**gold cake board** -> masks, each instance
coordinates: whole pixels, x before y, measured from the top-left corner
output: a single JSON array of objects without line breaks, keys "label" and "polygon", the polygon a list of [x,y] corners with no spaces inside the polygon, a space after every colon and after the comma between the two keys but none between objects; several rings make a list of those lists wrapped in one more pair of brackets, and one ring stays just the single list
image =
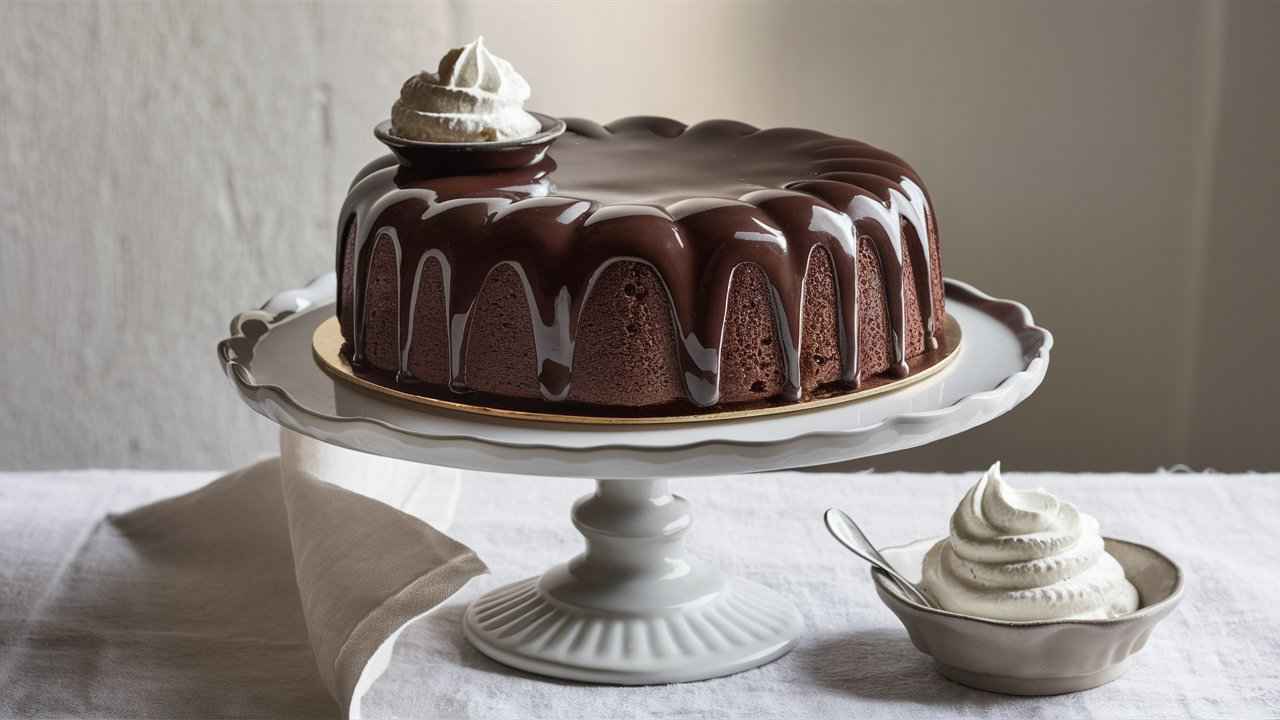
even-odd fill
[{"label": "gold cake board", "polygon": [[580,413],[557,413],[497,407],[419,395],[400,390],[357,375],[340,351],[344,342],[337,317],[330,317],[317,327],[312,337],[313,355],[319,367],[334,378],[375,394],[420,406],[487,416],[527,421],[601,425],[648,425],[721,421],[800,412],[853,402],[900,389],[930,377],[945,368],[958,354],[962,333],[959,323],[948,314],[944,319],[944,330],[939,339],[939,347],[909,361],[909,374],[902,378],[878,377],[867,379],[860,388],[852,391],[817,391],[811,398],[792,403],[761,402],[735,405],[732,409],[699,411],[681,415],[650,415],[616,416]]}]

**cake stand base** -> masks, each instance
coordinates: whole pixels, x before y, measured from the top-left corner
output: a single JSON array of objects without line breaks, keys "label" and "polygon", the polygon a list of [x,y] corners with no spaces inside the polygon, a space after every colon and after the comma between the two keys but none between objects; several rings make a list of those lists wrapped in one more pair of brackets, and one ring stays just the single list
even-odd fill
[{"label": "cake stand base", "polygon": [[803,626],[794,604],[761,585],[722,575],[719,570],[686,554],[684,536],[691,524],[688,501],[669,492],[667,480],[598,480],[596,492],[574,503],[573,522],[586,539],[586,552],[538,577],[524,580],[485,594],[470,605],[463,620],[466,638],[483,653],[497,661],[533,673],[576,681],[629,685],[683,682],[722,676],[759,666],[783,655],[793,647]]}]

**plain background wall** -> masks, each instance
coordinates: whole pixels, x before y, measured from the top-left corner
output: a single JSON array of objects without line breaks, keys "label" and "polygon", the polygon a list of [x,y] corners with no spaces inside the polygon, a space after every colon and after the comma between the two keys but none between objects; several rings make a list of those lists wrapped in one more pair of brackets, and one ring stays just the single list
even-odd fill
[{"label": "plain background wall", "polygon": [[352,173],[381,150],[369,131],[388,111],[404,78],[479,33],[532,82],[535,110],[607,120],[627,114],[667,114],[687,121],[728,116],[763,126],[800,125],[869,140],[911,160],[929,184],[939,216],[946,274],[1027,303],[1057,338],[1048,379],[1038,394],[1008,416],[960,437],[870,463],[878,467],[972,469],[1000,457],[1015,469],[1148,469],[1180,463],[1229,469],[1280,467],[1271,408],[1280,403],[1280,381],[1268,374],[1280,355],[1275,269],[1280,268],[1280,43],[1280,3],[1171,0],[1112,2],[550,2],[523,3],[0,3],[0,468],[104,466],[225,467],[273,449],[272,427],[238,402],[212,353],[233,315],[331,268],[335,216]]}]

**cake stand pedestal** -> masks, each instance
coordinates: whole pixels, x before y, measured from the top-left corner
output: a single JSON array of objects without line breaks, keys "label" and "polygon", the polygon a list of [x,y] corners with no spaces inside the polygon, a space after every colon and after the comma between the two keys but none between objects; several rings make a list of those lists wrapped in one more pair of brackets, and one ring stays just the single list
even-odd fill
[{"label": "cake stand pedestal", "polygon": [[525,579],[487,594],[471,604],[463,620],[466,637],[483,653],[501,662],[531,672],[568,679],[615,684],[640,684],[678,682],[720,676],[757,666],[786,653],[794,644],[802,628],[802,619],[791,602],[759,584],[724,576],[717,568],[687,554],[683,539],[691,524],[688,501],[669,492],[667,480],[598,480],[596,492],[580,499],[573,507],[573,523],[586,539],[586,552],[538,577]]},{"label": "cake stand pedestal", "polygon": [[510,584],[475,600],[464,615],[465,636],[482,652],[500,662],[535,673],[571,680],[619,684],[644,684],[698,680],[734,673],[777,659],[794,645],[804,623],[793,603],[761,585],[730,577],[685,552],[684,538],[692,523],[688,501],[670,493],[666,478],[745,473],[799,467],[860,458],[922,445],[976,426],[1006,412],[1031,394],[1045,376],[1052,338],[1020,303],[992,298],[963,283],[947,280],[947,311],[962,326],[964,339],[953,361],[936,374],[894,392],[842,404],[787,414],[711,422],[658,425],[571,425],[523,421],[408,405],[331,378],[310,359],[312,334],[333,312],[334,281],[331,273],[301,289],[279,294],[260,310],[239,314],[217,352],[242,399],[252,408],[290,430],[333,445],[383,456],[447,467],[530,475],[598,478],[596,492],[575,502],[571,519],[586,540],[586,552],[538,577]]}]

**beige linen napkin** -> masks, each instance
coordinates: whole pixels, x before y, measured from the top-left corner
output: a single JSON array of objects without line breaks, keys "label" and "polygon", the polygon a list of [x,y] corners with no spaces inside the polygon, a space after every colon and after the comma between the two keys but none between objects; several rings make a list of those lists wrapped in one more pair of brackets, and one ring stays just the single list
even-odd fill
[{"label": "beige linen napkin", "polygon": [[[486,568],[472,551],[419,519],[385,503],[322,480],[321,475],[368,478],[383,460],[323,446],[286,433],[282,438],[283,459],[270,459],[221,477],[199,490],[104,519],[90,532],[50,586],[0,676],[9,697],[0,705],[23,716],[164,717],[359,717],[361,695],[386,665],[392,640],[406,624],[440,603]],[[433,497],[391,471],[387,486],[407,506]],[[444,518],[452,515],[450,507],[433,509]]]}]

